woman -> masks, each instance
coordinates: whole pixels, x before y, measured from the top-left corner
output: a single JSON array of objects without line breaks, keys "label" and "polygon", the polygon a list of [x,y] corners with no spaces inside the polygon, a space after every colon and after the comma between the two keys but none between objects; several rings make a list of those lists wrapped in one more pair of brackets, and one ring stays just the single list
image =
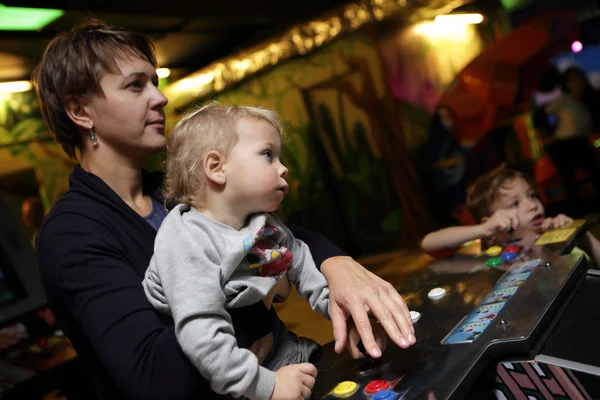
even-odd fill
[{"label": "woman", "polygon": [[[152,253],[156,231],[166,212],[160,205],[158,193],[161,178],[141,170],[144,160],[162,151],[166,142],[164,135],[164,110],[167,100],[157,88],[156,59],[149,38],[97,21],[89,21],[50,42],[34,75],[42,112],[51,130],[67,154],[74,158],[80,152],[80,163],[70,176],[70,189],[55,205],[42,225],[38,238],[38,257],[41,275],[49,302],[61,327],[73,343],[79,355],[90,368],[98,390],[104,399],[158,399],[211,398],[208,386],[181,351],[176,341],[173,323],[155,312],[146,299],[141,283]],[[366,270],[320,236],[299,228],[293,228],[294,235],[306,242],[330,285],[331,312],[337,351],[341,351],[347,342],[346,319],[351,315],[366,348],[373,357],[380,356],[367,315],[368,309],[376,316],[393,341],[404,348],[415,342],[414,333],[406,305],[393,287]],[[252,309],[253,321],[244,320],[246,309],[237,310],[231,314],[239,346],[249,347],[259,345],[271,332],[263,326],[272,326],[276,315],[261,304]],[[353,354],[357,352],[354,340],[351,347]]]}]

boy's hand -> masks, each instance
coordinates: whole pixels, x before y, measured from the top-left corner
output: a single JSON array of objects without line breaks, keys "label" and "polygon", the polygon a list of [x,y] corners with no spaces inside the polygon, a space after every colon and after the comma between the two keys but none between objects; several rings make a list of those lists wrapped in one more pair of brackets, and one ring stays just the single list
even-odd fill
[{"label": "boy's hand", "polygon": [[281,368],[275,372],[275,386],[270,400],[303,400],[309,398],[311,395],[317,373],[317,369],[313,364],[307,363],[289,365]]},{"label": "boy's hand", "polygon": [[550,230],[554,229],[561,228],[570,224],[573,222],[573,219],[563,214],[560,214],[553,218],[546,218],[543,222],[541,227],[545,230]]},{"label": "boy's hand", "polygon": [[516,229],[519,227],[519,222],[517,214],[517,209],[500,209],[493,214],[486,222],[481,225],[483,229],[483,233],[485,237],[490,237],[496,233],[510,230],[511,228]]},{"label": "boy's hand", "polygon": [[[348,337],[347,348],[349,352],[353,359],[358,359],[363,358],[366,356],[359,350],[357,345],[361,338],[354,324],[352,322],[348,333]],[[380,324],[372,323],[373,333],[376,343],[383,354],[387,346],[387,336],[384,329],[382,328]]]}]

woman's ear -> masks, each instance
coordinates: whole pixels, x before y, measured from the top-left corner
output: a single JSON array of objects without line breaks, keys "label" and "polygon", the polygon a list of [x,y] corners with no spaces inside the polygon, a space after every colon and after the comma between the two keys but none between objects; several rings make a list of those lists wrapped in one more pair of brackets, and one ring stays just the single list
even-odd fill
[{"label": "woman's ear", "polygon": [[65,101],[64,108],[65,106],[65,111],[69,118],[77,125],[85,129],[90,129],[94,125],[81,99],[74,96],[69,96]]},{"label": "woman's ear", "polygon": [[204,157],[203,164],[203,168],[208,180],[212,182],[223,186],[226,182],[226,175],[224,169],[225,158],[217,151],[211,151]]}]

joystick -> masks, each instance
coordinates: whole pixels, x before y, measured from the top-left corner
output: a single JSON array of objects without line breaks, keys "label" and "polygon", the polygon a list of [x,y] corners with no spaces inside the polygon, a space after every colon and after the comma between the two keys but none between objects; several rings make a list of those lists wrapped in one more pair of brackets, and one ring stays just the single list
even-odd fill
[{"label": "joystick", "polygon": [[368,352],[366,350],[362,341],[363,340],[359,340],[358,344],[357,342],[357,347],[358,349],[365,357],[369,358],[373,359],[372,358]]},{"label": "joystick", "polygon": [[515,237],[515,230],[511,223],[511,226],[508,232],[510,234],[510,238],[508,242],[510,244],[512,244],[520,242],[523,239]]},{"label": "joystick", "polygon": [[381,369],[389,364],[389,362],[384,362],[382,358],[375,359],[368,354],[361,339],[357,344],[358,350],[366,357],[362,359],[356,360],[357,371],[358,375],[362,376],[369,375],[379,372]]}]

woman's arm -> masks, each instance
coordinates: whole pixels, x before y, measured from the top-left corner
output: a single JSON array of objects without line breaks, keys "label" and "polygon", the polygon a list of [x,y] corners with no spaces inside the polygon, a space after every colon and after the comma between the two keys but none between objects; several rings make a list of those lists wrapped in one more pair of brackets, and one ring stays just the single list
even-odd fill
[{"label": "woman's arm", "polygon": [[[140,279],[130,264],[118,254],[122,246],[97,223],[81,215],[63,215],[49,221],[40,233],[37,250],[40,269],[45,289],[54,300],[59,302],[77,322],[83,330],[96,355],[119,389],[130,399],[201,398],[211,392],[209,387],[183,353],[176,339],[173,326],[164,322],[147,300]],[[101,234],[102,240],[97,239],[101,235],[88,235],[93,231]]]},{"label": "woman's arm", "polygon": [[347,254],[340,249],[321,234],[309,230],[296,225],[290,224],[291,225],[286,225],[290,230],[295,238],[300,240],[306,244],[309,248],[316,265],[320,270],[322,264],[327,259],[337,256],[347,256]]}]

